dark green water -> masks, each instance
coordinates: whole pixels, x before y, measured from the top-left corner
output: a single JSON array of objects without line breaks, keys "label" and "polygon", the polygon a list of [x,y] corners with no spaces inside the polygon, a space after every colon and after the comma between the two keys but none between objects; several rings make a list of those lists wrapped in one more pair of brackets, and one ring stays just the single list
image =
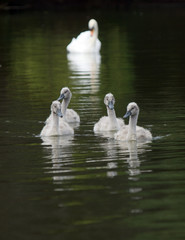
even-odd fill
[{"label": "dark green water", "polygon": [[[185,119],[185,9],[161,8],[127,12],[99,14],[79,13],[28,13],[0,16],[0,156],[0,207],[0,234],[2,240],[21,239],[37,240],[106,239],[146,240],[185,239]],[[103,101],[104,95],[111,91],[116,99],[116,115],[122,117],[129,102],[134,100],[140,106],[139,125],[150,129],[154,138],[150,144],[139,146],[128,146],[105,136],[98,136],[93,133],[93,125],[106,111]],[[38,136],[50,111],[50,103],[59,96],[60,88],[68,86],[73,94],[70,106],[80,114],[81,122],[75,129],[74,137],[42,139]],[[72,37],[87,29],[87,23],[90,16],[98,19],[102,47],[101,54],[97,56],[72,56],[66,54],[66,45],[70,42]]]}]

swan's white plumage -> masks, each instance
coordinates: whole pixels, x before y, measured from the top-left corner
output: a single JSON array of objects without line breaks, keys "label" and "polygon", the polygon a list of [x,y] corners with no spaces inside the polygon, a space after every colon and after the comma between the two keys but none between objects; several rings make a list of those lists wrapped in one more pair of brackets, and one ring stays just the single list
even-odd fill
[{"label": "swan's white plumage", "polygon": [[61,105],[59,101],[53,101],[51,105],[51,113],[49,117],[46,121],[45,125],[42,130],[40,134],[40,136],[52,136],[65,135],[69,135],[74,134],[74,131],[65,120],[61,119],[59,125],[59,117],[62,117],[61,109]]},{"label": "swan's white plumage", "polygon": [[67,87],[65,87],[61,89],[60,95],[58,99],[58,100],[62,100],[61,106],[61,110],[63,115],[63,119],[67,122],[70,123],[78,123],[80,122],[80,118],[77,112],[72,109],[68,109],[68,106],[70,102],[72,95],[72,94],[69,88]]},{"label": "swan's white plumage", "polygon": [[90,53],[99,52],[101,48],[101,43],[99,39],[98,38],[98,24],[96,20],[92,19],[91,19],[88,24],[90,31],[86,31],[79,34],[77,38],[73,38],[66,48],[68,52],[77,53]]},{"label": "swan's white plumage", "polygon": [[116,114],[114,109],[115,99],[112,93],[108,93],[107,95],[106,93],[104,100],[104,104],[105,104],[107,108],[107,112],[108,116],[104,116],[100,118],[100,120],[96,123],[95,124],[93,129],[94,131],[95,132],[114,131],[116,131],[120,129],[122,127],[124,127],[124,122],[122,119],[116,118]]},{"label": "swan's white plumage", "polygon": [[128,104],[127,108],[127,112],[124,117],[128,117],[129,115],[129,125],[128,125],[121,129],[116,133],[115,133],[114,137],[116,140],[127,141],[133,141],[137,140],[139,142],[151,141],[152,139],[152,135],[150,131],[142,127],[137,126],[137,122],[139,113],[139,109],[138,105],[134,102],[132,102]]}]

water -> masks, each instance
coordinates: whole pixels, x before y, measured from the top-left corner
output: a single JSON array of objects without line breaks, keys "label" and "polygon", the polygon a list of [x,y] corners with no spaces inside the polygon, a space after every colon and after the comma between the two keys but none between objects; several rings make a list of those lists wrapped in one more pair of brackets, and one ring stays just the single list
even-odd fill
[{"label": "water", "polygon": [[[73,36],[86,29],[90,13],[26,13],[0,16],[0,126],[0,177],[1,195],[0,199],[1,213],[1,239],[80,239],[131,239],[135,240],[154,239],[185,239],[184,225],[185,219],[185,190],[184,186],[185,176],[185,148],[184,144],[185,112],[185,67],[184,32],[185,10],[176,8],[162,9],[158,8],[119,13],[97,13],[92,16],[99,22],[102,49],[100,55],[81,56],[67,55],[65,48]],[[108,136],[95,135],[92,130],[95,122],[107,112],[103,103],[104,94],[111,92],[115,95],[117,116],[122,117],[129,102],[134,100],[140,107],[139,124],[151,130],[154,138],[151,143],[135,146],[117,142]],[[42,139],[38,136],[50,111],[50,103],[59,96],[60,89],[64,86],[68,86],[73,94],[70,106],[80,114],[81,122],[79,126],[75,126],[75,135],[71,137],[47,138]]]}]

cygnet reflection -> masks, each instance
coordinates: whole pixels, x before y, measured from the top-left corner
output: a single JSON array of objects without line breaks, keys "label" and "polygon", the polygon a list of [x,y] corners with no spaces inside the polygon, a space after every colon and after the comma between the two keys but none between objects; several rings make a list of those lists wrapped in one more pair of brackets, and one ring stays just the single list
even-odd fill
[{"label": "cygnet reflection", "polygon": [[[136,176],[141,174],[141,170],[140,168],[141,162],[139,158],[140,155],[145,153],[148,149],[149,145],[148,144],[150,143],[139,143],[136,141],[129,141],[125,142],[120,142],[118,143],[121,150],[125,151],[126,147],[128,150],[129,156],[127,159],[128,164],[128,168],[130,179],[131,180],[137,180],[139,179],[135,178]],[[150,170],[147,170],[147,172],[150,172]]]},{"label": "cygnet reflection", "polygon": [[64,158],[64,149],[71,147],[71,143],[74,137],[73,135],[67,135],[65,136],[46,137],[41,137],[41,138],[43,142],[42,144],[45,148],[46,149],[51,151],[51,155],[50,155],[52,162],[56,162],[61,161],[62,158]]},{"label": "cygnet reflection", "polygon": [[108,139],[112,139],[113,141],[114,136],[116,131],[109,131],[105,132],[95,132],[94,135],[98,137],[103,137]]},{"label": "cygnet reflection", "polygon": [[[115,140],[111,138],[107,138],[107,141],[103,143],[102,144],[103,149],[106,151],[107,155],[107,160],[110,160],[107,164],[107,170],[108,168],[107,176],[110,177],[114,177],[118,175],[117,170],[117,159],[122,160],[128,164],[128,169],[129,179],[132,180],[138,180],[137,176],[141,174],[141,170],[140,168],[141,162],[139,158],[140,155],[146,152],[148,148],[148,144],[144,143],[146,144],[140,143],[138,145],[137,141],[127,141],[123,142],[115,141]],[[151,170],[147,170],[148,173]]]}]

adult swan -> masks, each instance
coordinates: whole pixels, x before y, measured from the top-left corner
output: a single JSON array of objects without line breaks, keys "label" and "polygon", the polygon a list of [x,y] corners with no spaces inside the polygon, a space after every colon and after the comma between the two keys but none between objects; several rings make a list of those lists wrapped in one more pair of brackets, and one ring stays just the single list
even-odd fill
[{"label": "adult swan", "polygon": [[73,38],[69,45],[68,43],[67,49],[68,52],[75,53],[96,53],[100,51],[101,47],[101,43],[99,39],[98,38],[98,24],[96,20],[95,19],[91,19],[88,23],[89,31],[86,31],[79,34],[77,38]]}]

